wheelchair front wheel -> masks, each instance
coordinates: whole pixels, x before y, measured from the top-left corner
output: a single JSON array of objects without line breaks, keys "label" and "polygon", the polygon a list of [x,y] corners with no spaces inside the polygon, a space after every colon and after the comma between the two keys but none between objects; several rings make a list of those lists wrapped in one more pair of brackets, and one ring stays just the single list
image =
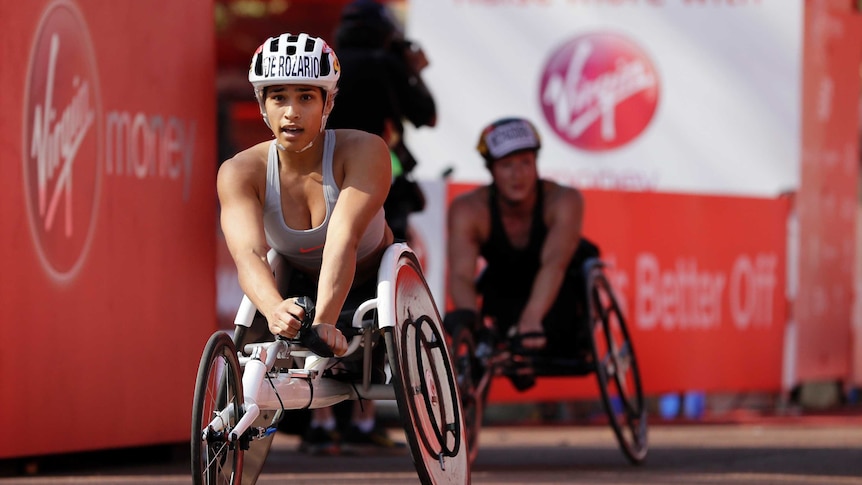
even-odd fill
[{"label": "wheelchair front wheel", "polygon": [[394,326],[384,327],[384,338],[392,374],[395,393],[401,419],[419,477],[423,484],[470,484],[470,473],[465,434],[457,386],[439,315],[418,263],[412,255],[403,255],[398,262],[395,274],[393,310]]},{"label": "wheelchair front wheel", "polygon": [[[242,415],[243,398],[240,368],[234,343],[225,332],[217,332],[211,336],[205,347],[198,370],[193,406],[191,437],[191,459],[193,484],[198,485],[231,485],[240,483],[242,474],[243,452],[239,441],[230,442],[227,438]],[[216,417],[220,418],[216,426],[210,425]]]},{"label": "wheelchair front wheel", "polygon": [[461,400],[466,432],[466,441],[468,449],[468,458],[471,464],[475,461],[478,451],[478,437],[481,429],[489,386],[482,389],[477,388],[485,371],[476,356],[476,345],[472,329],[464,325],[456,325],[452,333],[451,340],[452,359]]},{"label": "wheelchair front wheel", "polygon": [[647,417],[641,381],[632,341],[627,330],[625,320],[610,284],[600,266],[594,264],[588,271],[588,293],[593,356],[596,364],[596,374],[603,403],[615,435],[625,456],[634,464],[641,464],[647,455]]}]

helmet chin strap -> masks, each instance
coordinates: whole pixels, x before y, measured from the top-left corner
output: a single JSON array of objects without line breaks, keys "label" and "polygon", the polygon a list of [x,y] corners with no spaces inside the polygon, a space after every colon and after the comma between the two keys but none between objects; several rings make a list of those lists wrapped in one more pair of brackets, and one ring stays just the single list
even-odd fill
[{"label": "helmet chin strap", "polygon": [[[313,146],[314,142],[314,140],[313,140],[303,148],[299,150],[292,151],[292,153],[302,153],[304,152]],[[278,143],[276,143],[277,148],[282,151],[287,152],[288,150],[282,144]]]}]

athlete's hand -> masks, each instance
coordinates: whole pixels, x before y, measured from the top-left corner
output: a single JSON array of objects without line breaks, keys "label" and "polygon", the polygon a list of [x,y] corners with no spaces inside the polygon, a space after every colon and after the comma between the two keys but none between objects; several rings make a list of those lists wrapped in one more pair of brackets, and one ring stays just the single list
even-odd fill
[{"label": "athlete's hand", "polygon": [[312,325],[311,330],[316,332],[321,341],[326,343],[336,356],[341,356],[346,352],[348,345],[346,338],[338,328],[334,324],[320,323],[316,323]]},{"label": "athlete's hand", "polygon": [[517,328],[517,335],[525,336],[521,341],[521,346],[526,349],[532,350],[544,348],[547,342],[547,340],[544,334],[544,329],[541,323],[533,320],[520,322],[513,329]]},{"label": "athlete's hand", "polygon": [[305,316],[305,312],[303,308],[296,304],[296,298],[290,298],[283,301],[278,305],[275,308],[267,318],[270,332],[274,335],[280,335],[287,338],[295,338],[301,327],[302,320]]}]

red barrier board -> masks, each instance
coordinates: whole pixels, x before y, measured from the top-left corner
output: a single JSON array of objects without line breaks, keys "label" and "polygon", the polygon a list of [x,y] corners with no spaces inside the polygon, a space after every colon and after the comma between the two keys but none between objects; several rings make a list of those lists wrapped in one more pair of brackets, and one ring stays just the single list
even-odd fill
[{"label": "red barrier board", "polygon": [[[627,316],[645,388],[649,394],[690,389],[714,391],[778,390],[780,386],[786,303],[784,294],[787,200],[631,192],[585,191],[585,235],[600,244],[603,259],[611,265],[607,271]],[[495,383],[490,399],[499,401],[564,399],[594,395],[598,391],[593,378],[542,379],[532,391],[518,395],[508,383]],[[452,185],[450,195],[465,190],[466,186]]]},{"label": "red barrier board", "polygon": [[0,70],[0,88],[9,95],[0,96],[0,141],[5,150],[0,175],[0,301],[3,310],[4,344],[0,356],[0,395],[4,403],[0,426],[9,438],[0,443],[0,458],[188,441],[190,409],[197,366],[205,340],[215,328],[214,239],[215,180],[213,15],[211,2],[155,0],[146,4],[85,0],[6,2],[0,20],[4,69]]},{"label": "red barrier board", "polygon": [[[795,356],[789,378],[794,383],[821,380],[845,380],[850,376],[852,355],[851,314],[856,296],[853,270],[857,249],[856,235],[859,167],[859,139],[858,100],[860,83],[858,69],[862,55],[862,16],[852,12],[849,2],[834,0],[823,2],[806,2],[804,49],[802,143],[803,151],[801,184],[794,201],[799,223],[799,253],[798,284],[793,287],[793,318],[797,324]],[[862,376],[862,368],[856,368],[856,376]]]}]

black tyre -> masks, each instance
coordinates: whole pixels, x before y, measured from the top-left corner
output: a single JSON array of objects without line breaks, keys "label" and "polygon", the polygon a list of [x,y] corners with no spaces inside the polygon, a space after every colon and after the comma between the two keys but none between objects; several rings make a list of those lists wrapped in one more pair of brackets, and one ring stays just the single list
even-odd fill
[{"label": "black tyre", "polygon": [[[198,371],[193,404],[191,439],[192,476],[194,485],[240,484],[242,474],[243,452],[238,440],[229,441],[228,437],[242,414],[243,395],[239,364],[235,346],[230,337],[224,332],[217,332],[211,336],[205,347]],[[210,424],[217,416],[221,416],[220,425],[214,427]]]},{"label": "black tyre", "polygon": [[475,339],[472,329],[463,325],[459,325],[454,328],[451,338],[452,342],[451,347],[453,363],[461,400],[466,432],[466,440],[468,448],[468,458],[471,464],[475,461],[478,451],[478,439],[483,420],[485,404],[490,385],[486,385],[483,390],[477,389],[485,370],[476,356],[476,348]]},{"label": "black tyre", "polygon": [[457,386],[438,312],[418,264],[412,254],[401,255],[396,271],[394,310],[395,327],[385,327],[384,338],[393,375],[393,383],[402,423],[419,477],[423,484],[470,484],[470,474],[464,425]]},{"label": "black tyre", "polygon": [[610,284],[599,264],[591,264],[587,271],[587,287],[590,311],[590,322],[592,329],[592,347],[598,383],[603,403],[615,435],[625,456],[634,464],[641,464],[646,456],[648,447],[647,428],[647,417],[641,381],[633,345],[623,316]]}]

